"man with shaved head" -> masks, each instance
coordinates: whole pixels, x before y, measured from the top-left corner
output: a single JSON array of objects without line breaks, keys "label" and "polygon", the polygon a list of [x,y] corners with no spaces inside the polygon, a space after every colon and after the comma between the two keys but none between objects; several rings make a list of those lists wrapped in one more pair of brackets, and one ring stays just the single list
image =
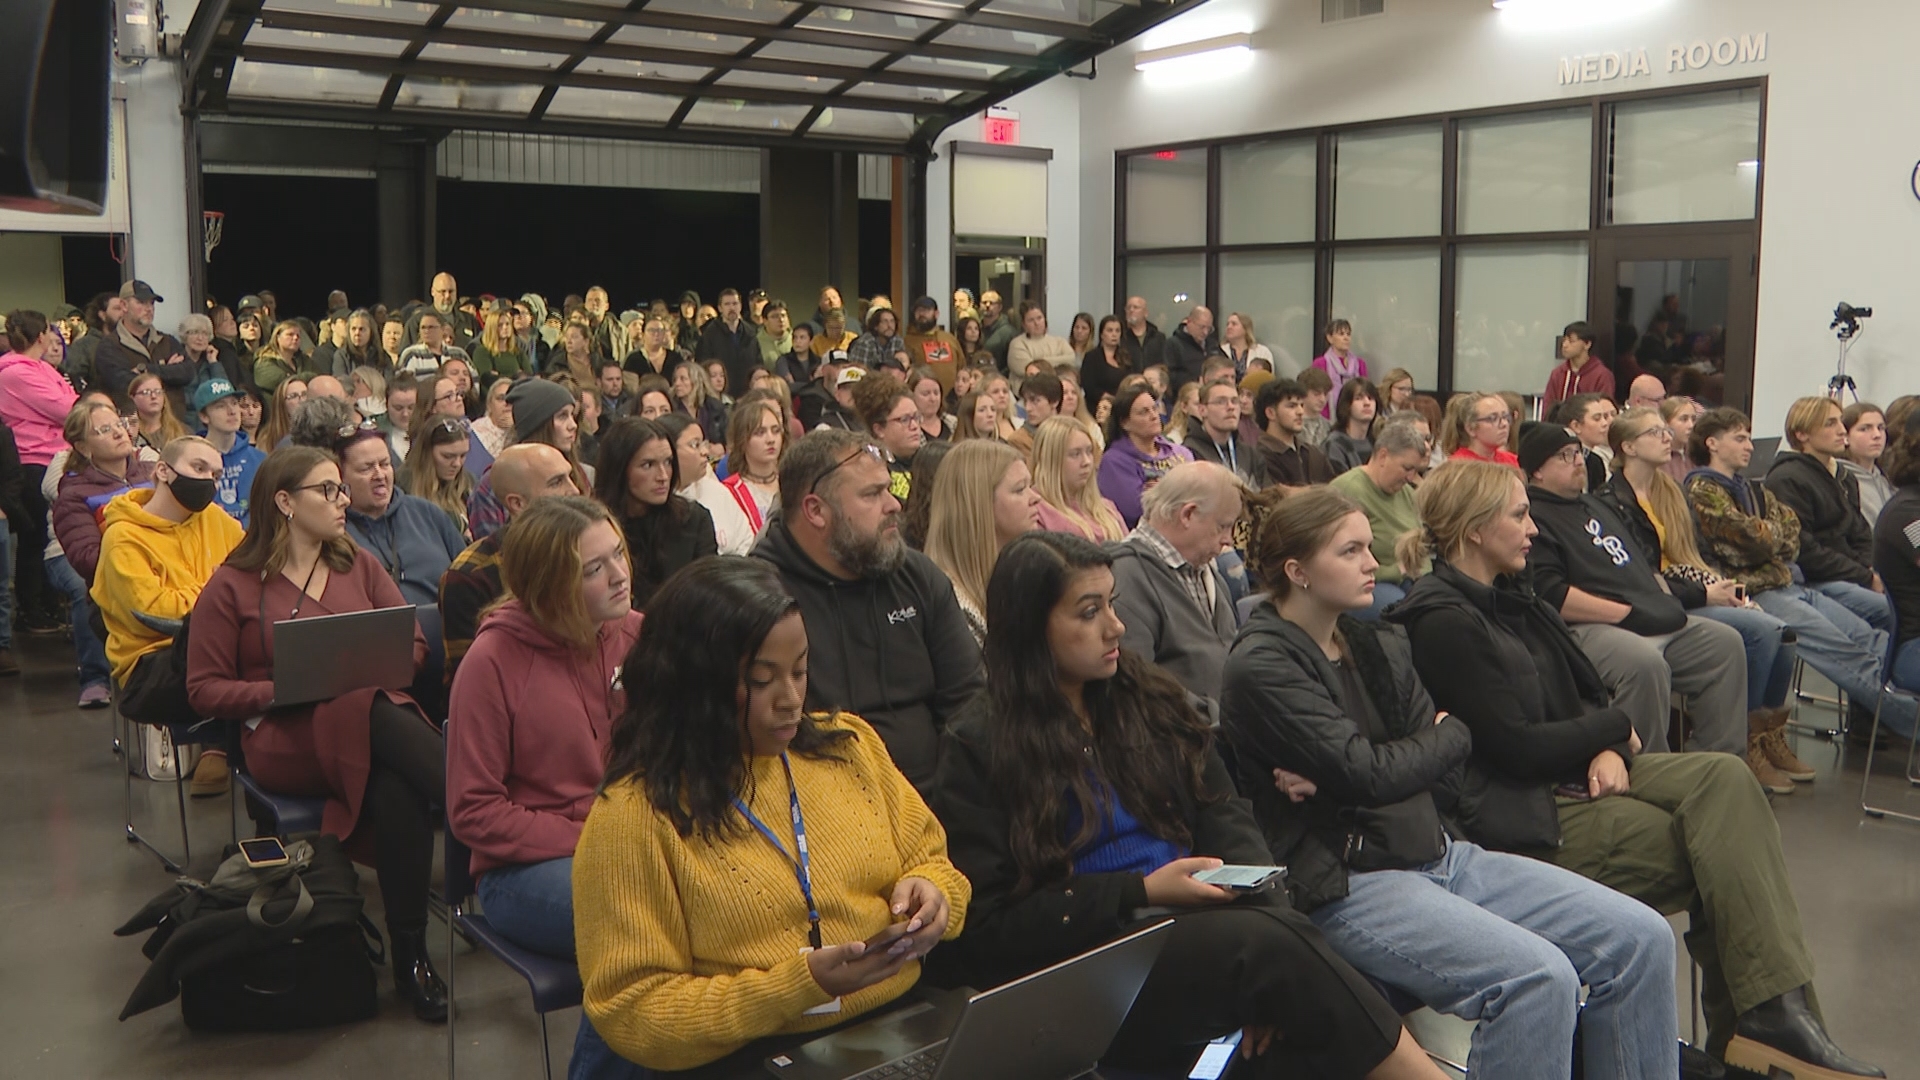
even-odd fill
[{"label": "man with shaved head", "polygon": [[1164,333],[1148,319],[1148,304],[1143,296],[1131,296],[1125,301],[1123,329],[1120,348],[1132,359],[1132,371],[1140,372],[1153,365],[1163,363],[1167,339]]},{"label": "man with shaved head", "polygon": [[1626,406],[1630,408],[1634,407],[1659,408],[1667,396],[1665,386],[1658,377],[1650,374],[1643,374],[1634,378],[1630,385]]},{"label": "man with shaved head", "polygon": [[499,529],[472,543],[455,558],[440,579],[438,604],[441,615],[445,657],[444,679],[449,688],[459,663],[472,644],[482,612],[504,593],[498,564],[503,543],[513,519],[535,501],[544,497],[581,494],[574,483],[571,463],[556,448],[540,443],[519,443],[506,447],[493,463],[489,475],[493,493],[505,507],[509,518],[509,528]]},{"label": "man with shaved head", "polygon": [[[433,277],[430,288],[433,311],[440,314],[448,343],[464,351],[478,333],[478,327],[473,316],[459,307],[459,297],[456,279],[449,272],[441,271]],[[420,342],[419,317],[417,313],[408,328],[410,341]]]},{"label": "man with shaved head", "polygon": [[351,404],[352,400],[341,381],[331,375],[318,375],[311,378],[308,383],[308,398],[331,398]]},{"label": "man with shaved head", "polygon": [[1178,330],[1167,339],[1164,351],[1164,361],[1168,368],[1169,388],[1175,390],[1189,382],[1199,382],[1203,361],[1210,356],[1223,354],[1214,333],[1213,313],[1203,305],[1195,305]]}]

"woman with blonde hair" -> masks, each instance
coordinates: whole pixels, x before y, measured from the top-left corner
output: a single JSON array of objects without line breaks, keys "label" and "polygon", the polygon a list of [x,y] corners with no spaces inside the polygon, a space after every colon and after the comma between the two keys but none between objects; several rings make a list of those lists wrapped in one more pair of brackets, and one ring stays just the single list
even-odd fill
[{"label": "woman with blonde hair", "polygon": [[511,379],[523,372],[531,372],[534,366],[522,353],[519,337],[515,330],[511,305],[497,300],[486,314],[484,327],[480,336],[467,350],[473,367],[482,384],[497,378]]},{"label": "woman with blonde hair", "polygon": [[353,397],[356,410],[366,419],[370,420],[386,414],[387,381],[379,369],[371,365],[363,364],[351,369],[348,375],[348,386]]},{"label": "woman with blonde hair", "polygon": [[1199,409],[1200,390],[1198,382],[1188,382],[1179,387],[1170,415],[1163,432],[1164,437],[1177,444],[1183,445],[1189,425]]},{"label": "woman with blonde hair", "polygon": [[1128,535],[1116,505],[1100,493],[1097,482],[1101,451],[1081,422],[1071,417],[1059,416],[1043,421],[1035,431],[1031,466],[1034,488],[1040,494],[1039,527],[1045,531],[1073,533],[1095,543],[1118,542]]},{"label": "woman with blonde hair", "polygon": [[1518,468],[1518,456],[1508,448],[1512,417],[1508,404],[1499,393],[1464,393],[1455,395],[1448,403],[1441,431],[1441,448],[1449,459],[1461,458],[1495,463]]},{"label": "woman with blonde hair", "polygon": [[137,448],[148,448],[157,452],[174,439],[191,433],[179,417],[158,374],[151,372],[144,372],[135,376],[129,384],[129,396],[134,405],[137,427],[133,434]]},{"label": "woman with blonde hair", "polygon": [[975,439],[957,446],[948,454],[935,478],[925,553],[951,580],[963,615],[977,642],[984,643],[986,635],[986,592],[1000,549],[1022,534],[1040,528],[1041,495],[1033,488],[1031,473],[1018,452],[1005,444]]},{"label": "woman with blonde hair", "polygon": [[1673,437],[1657,410],[1641,407],[1624,410],[1607,430],[1614,454],[1612,478],[1594,495],[1609,505],[1626,525],[1642,551],[1659,554],[1660,571],[1671,593],[1690,613],[1727,624],[1742,635],[1747,661],[1750,734],[1748,757],[1762,781],[1775,780],[1759,767],[1762,761],[1792,780],[1813,780],[1815,772],[1793,754],[1783,735],[1788,712],[1784,705],[1797,655],[1795,645],[1781,640],[1786,624],[1745,597],[1742,586],[1709,570],[1699,550],[1691,511],[1684,492],[1665,470]]},{"label": "woman with blonde hair", "polygon": [[[1074,316],[1070,329],[1068,343],[1077,360],[1097,345],[1094,318],[1089,312],[1080,312]],[[1055,365],[1059,367],[1072,365]]]},{"label": "woman with blonde hair", "polygon": [[271,333],[264,338],[254,359],[254,382],[264,392],[274,392],[285,379],[304,372],[307,356],[300,351],[301,328],[295,321],[283,320],[274,325]]},{"label": "woman with blonde hair", "polygon": [[1414,409],[1415,384],[1413,376],[1407,369],[1396,367],[1388,371],[1377,385],[1382,405],[1382,415],[1388,415],[1394,412],[1406,411]]},{"label": "woman with blonde hair", "polygon": [[689,417],[700,423],[704,429],[725,430],[727,422],[726,407],[714,396],[710,394],[704,366],[697,361],[684,360],[675,365],[671,375],[672,411]]},{"label": "woman with blonde hair", "polygon": [[1439,708],[1465,721],[1474,747],[1458,790],[1483,794],[1457,803],[1455,818],[1465,838],[1492,849],[1531,853],[1632,896],[1665,915],[1689,911],[1688,949],[1703,971],[1702,994],[1709,1030],[1708,1049],[1727,1063],[1763,1073],[1776,1066],[1797,1076],[1884,1076],[1883,1072],[1845,1056],[1829,1038],[1810,1000],[1813,966],[1780,847],[1780,832],[1764,793],[1739,758],[1718,752],[1643,754],[1627,713],[1610,704],[1606,685],[1554,609],[1520,582],[1535,529],[1525,488],[1517,469],[1484,461],[1452,460],[1429,476],[1416,495],[1423,529],[1402,539],[1398,552],[1404,568],[1431,552],[1434,566],[1384,618],[1407,629],[1417,674]]},{"label": "woman with blonde hair", "polygon": [[283,379],[272,392],[272,396],[266,410],[267,415],[259,429],[259,438],[254,444],[264,452],[271,453],[291,431],[293,413],[307,398],[307,380],[302,377],[296,376]]},{"label": "woman with blonde hair", "polygon": [[1684,485],[1687,477],[1694,467],[1686,452],[1693,427],[1704,410],[1694,399],[1681,395],[1672,395],[1663,400],[1659,407],[1660,417],[1672,433],[1669,459],[1662,470],[1678,484]]},{"label": "woman with blonde hair", "polygon": [[464,538],[468,535],[467,503],[473,492],[474,478],[465,465],[471,442],[467,429],[456,418],[423,414],[424,431],[416,424],[404,464],[409,493],[424,499],[445,511]]},{"label": "woman with blonde hair", "polygon": [[1244,378],[1253,360],[1264,360],[1269,371],[1276,370],[1274,357],[1270,349],[1257,341],[1253,321],[1248,315],[1238,312],[1229,313],[1222,330],[1221,348],[1235,364],[1235,379]]}]

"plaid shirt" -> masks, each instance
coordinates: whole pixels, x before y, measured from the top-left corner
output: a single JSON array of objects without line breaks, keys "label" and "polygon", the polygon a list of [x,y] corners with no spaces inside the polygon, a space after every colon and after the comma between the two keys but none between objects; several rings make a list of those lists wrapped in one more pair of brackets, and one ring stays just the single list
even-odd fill
[{"label": "plaid shirt", "polygon": [[1216,591],[1211,565],[1195,566],[1178,553],[1166,539],[1143,520],[1127,537],[1127,541],[1142,547],[1176,571],[1189,595],[1194,601],[1205,618],[1211,619],[1214,610]]},{"label": "plaid shirt", "polygon": [[499,564],[503,532],[495,532],[471,544],[456,557],[441,578],[439,595],[445,651],[444,684],[450,687],[459,664],[470,647],[477,632],[481,612],[502,595],[504,588],[500,575]]}]

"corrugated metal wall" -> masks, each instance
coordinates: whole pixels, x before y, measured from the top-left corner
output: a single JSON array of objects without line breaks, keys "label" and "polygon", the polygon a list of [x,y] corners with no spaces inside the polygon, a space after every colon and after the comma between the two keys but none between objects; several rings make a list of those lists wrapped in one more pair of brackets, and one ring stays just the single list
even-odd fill
[{"label": "corrugated metal wall", "polygon": [[760,150],[751,149],[456,130],[438,149],[438,175],[448,178],[492,182],[706,191],[755,194],[760,186]]}]

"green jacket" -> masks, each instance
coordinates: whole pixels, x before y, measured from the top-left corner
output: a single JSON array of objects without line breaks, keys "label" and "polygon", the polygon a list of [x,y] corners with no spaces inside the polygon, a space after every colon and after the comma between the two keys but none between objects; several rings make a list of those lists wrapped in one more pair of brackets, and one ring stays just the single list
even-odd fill
[{"label": "green jacket", "polygon": [[1756,504],[1755,513],[1749,513],[1739,504],[1727,482],[1703,469],[1690,474],[1686,486],[1688,501],[1694,510],[1703,560],[1713,572],[1743,584],[1751,594],[1784,587],[1792,582],[1792,566],[1799,552],[1800,528],[1796,514],[1772,496],[1760,482],[1749,480],[1744,483]]}]

